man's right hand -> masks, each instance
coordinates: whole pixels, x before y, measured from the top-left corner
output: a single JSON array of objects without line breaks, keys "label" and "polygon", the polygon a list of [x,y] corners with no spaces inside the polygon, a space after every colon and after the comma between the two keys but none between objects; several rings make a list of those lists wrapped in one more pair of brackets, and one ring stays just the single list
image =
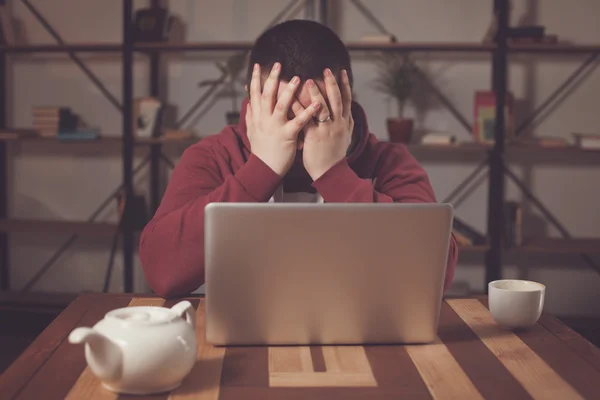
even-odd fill
[{"label": "man's right hand", "polygon": [[298,134],[303,128],[319,110],[320,103],[314,103],[292,119],[288,119],[288,113],[300,83],[299,77],[294,77],[290,82],[277,100],[278,87],[280,83],[279,78],[281,67],[280,63],[275,63],[261,93],[261,72],[258,63],[254,67],[250,87],[250,101],[247,107],[246,114],[247,135],[251,146],[251,152],[258,157],[282,178],[288,172],[292,165],[296,154]]}]

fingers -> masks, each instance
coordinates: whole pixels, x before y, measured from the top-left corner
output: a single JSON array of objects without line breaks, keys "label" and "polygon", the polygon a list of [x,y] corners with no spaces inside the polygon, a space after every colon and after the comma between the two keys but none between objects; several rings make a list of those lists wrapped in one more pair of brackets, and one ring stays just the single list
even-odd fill
[{"label": "fingers", "polygon": [[306,86],[308,89],[309,94],[312,102],[319,102],[321,105],[320,110],[316,116],[317,119],[322,120],[330,116],[330,111],[327,106],[327,104],[316,83],[312,79],[306,80]]},{"label": "fingers", "polygon": [[324,72],[324,76],[326,91],[331,109],[332,114],[332,119],[339,117],[343,115],[343,107],[341,93],[338,85],[336,81],[335,77],[328,67]]},{"label": "fingers", "polygon": [[342,95],[342,108],[343,106],[342,115],[345,119],[352,115],[351,114],[352,92],[349,79],[348,74],[346,70],[342,70],[341,76],[342,86],[341,97]]},{"label": "fingers", "polygon": [[296,117],[300,115],[305,109],[300,103],[298,100],[294,100],[291,106],[293,112]]},{"label": "fingers", "polygon": [[286,125],[290,127],[295,135],[306,125],[306,124],[312,120],[322,106],[320,102],[313,102],[310,106],[305,109],[296,101],[292,105],[295,116],[295,118],[289,121]]},{"label": "fingers", "polygon": [[256,112],[260,112],[261,88],[261,77],[260,66],[259,64],[255,64],[253,69],[252,76],[250,84],[250,102],[252,105],[252,109]]},{"label": "fingers", "polygon": [[287,119],[287,115],[291,105],[294,100],[295,94],[301,80],[296,76],[288,83],[286,88],[279,98],[275,107],[275,112],[283,119]]},{"label": "fingers", "polygon": [[281,70],[281,66],[277,61],[273,66],[263,88],[262,95],[262,102],[261,113],[271,115],[274,109],[277,97],[277,93],[279,84],[279,75]]}]

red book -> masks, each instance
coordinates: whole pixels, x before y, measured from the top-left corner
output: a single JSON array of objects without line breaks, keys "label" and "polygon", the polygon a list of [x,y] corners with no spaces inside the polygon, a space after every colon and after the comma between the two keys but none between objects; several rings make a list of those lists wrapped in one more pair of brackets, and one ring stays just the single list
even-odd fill
[{"label": "red book", "polygon": [[[492,143],[495,141],[496,98],[494,91],[478,91],[475,93],[474,108],[474,116],[473,133],[474,137],[477,142]],[[505,108],[505,139],[509,140],[515,137],[514,110],[514,99],[511,93],[507,93]]]}]

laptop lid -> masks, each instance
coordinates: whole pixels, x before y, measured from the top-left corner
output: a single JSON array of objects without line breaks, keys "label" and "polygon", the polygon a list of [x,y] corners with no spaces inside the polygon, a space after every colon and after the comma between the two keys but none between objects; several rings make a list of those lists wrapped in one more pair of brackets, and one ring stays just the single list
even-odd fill
[{"label": "laptop lid", "polygon": [[210,203],[205,210],[206,338],[215,345],[415,343],[432,341],[436,337],[454,209],[448,204],[386,204],[228,203]]}]

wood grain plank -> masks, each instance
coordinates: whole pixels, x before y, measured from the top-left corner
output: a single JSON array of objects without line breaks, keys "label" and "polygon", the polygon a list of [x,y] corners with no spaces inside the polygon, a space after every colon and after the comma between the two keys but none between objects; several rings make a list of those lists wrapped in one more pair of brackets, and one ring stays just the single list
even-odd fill
[{"label": "wood grain plank", "polygon": [[196,318],[197,324],[196,328],[198,344],[197,361],[190,373],[184,380],[181,386],[172,392],[168,399],[172,400],[218,400],[220,396],[221,373],[222,374],[225,351],[225,347],[215,347],[205,341],[205,301],[196,302]]},{"label": "wood grain plank", "polygon": [[376,387],[376,383],[370,374],[355,372],[327,372],[313,373],[306,373],[280,372],[270,373],[270,387],[291,387],[295,388],[310,387]]},{"label": "wood grain plank", "polygon": [[479,300],[469,299],[465,300],[449,300],[448,303],[454,310],[477,335],[488,348],[523,386],[533,398],[554,399],[582,399],[581,395],[554,370],[533,350],[529,347],[517,336],[513,333],[502,329],[496,324],[488,310]]},{"label": "wood grain plank", "polygon": [[165,299],[161,298],[141,298],[135,297],[137,298],[134,298],[129,302],[128,307],[150,306],[159,307],[168,306],[166,307],[170,307],[165,304]]},{"label": "wood grain plank", "polygon": [[71,389],[65,398],[65,400],[77,400],[81,399],[98,400],[113,400],[117,399],[119,395],[103,387],[100,381],[87,366],[77,380],[75,384]]},{"label": "wood grain plank", "polygon": [[63,339],[51,356],[43,365],[32,378],[27,385],[19,394],[18,399],[49,398],[64,398],[86,367],[84,352],[82,346],[70,344],[66,339],[72,329],[79,326],[92,326],[104,317],[107,312],[113,309],[127,306],[131,298],[122,297],[107,298],[100,295],[90,294],[90,302],[89,307],[81,319],[73,324],[67,324],[71,327],[64,332]]},{"label": "wood grain plank", "polygon": [[404,346],[407,352],[414,363],[434,399],[484,399],[480,393],[441,340],[438,337],[434,343],[422,345],[412,345]]},{"label": "wood grain plank", "polygon": [[0,393],[7,398],[14,398],[26,386],[28,382],[52,355],[56,349],[68,335],[71,330],[75,328],[79,321],[85,314],[92,303],[92,298],[88,295],[81,295],[68,305],[65,309],[23,352],[0,377]]},{"label": "wood grain plank", "polygon": [[268,348],[269,356],[269,373],[312,373],[313,369],[312,358],[310,348],[307,346],[274,346]]},{"label": "wood grain plank", "polygon": [[600,371],[600,349],[594,345],[578,333],[556,318],[547,314],[543,314],[540,319],[539,323],[558,338],[561,342],[567,346],[580,357],[585,360],[597,370]]},{"label": "wood grain plank", "polygon": [[387,346],[366,346],[365,351],[368,359],[379,390],[373,393],[386,393],[389,391],[398,395],[395,398],[406,398],[429,399],[431,395],[420,374],[404,347],[400,346]]},{"label": "wood grain plank", "polygon": [[221,380],[221,388],[231,386],[256,387],[262,387],[267,388],[269,384],[268,359],[268,348],[264,346],[232,346],[226,348],[223,362],[223,366]]},{"label": "wood grain plank", "polygon": [[323,346],[322,350],[326,366],[326,372],[313,372],[310,348],[305,346],[276,346],[269,348],[269,386],[274,387],[368,387],[377,385],[371,371],[369,362],[362,346]]},{"label": "wood grain plank", "polygon": [[484,398],[489,400],[520,399],[531,399],[530,395],[514,377],[484,344],[479,338],[445,301],[441,309],[438,336],[466,374]]},{"label": "wood grain plank", "polygon": [[533,327],[525,331],[515,332],[516,336],[535,353],[566,382],[582,395],[585,399],[598,397],[600,391],[600,372],[596,369],[559,339],[540,324],[538,324]]},{"label": "wood grain plank", "polygon": [[372,376],[372,371],[363,346],[324,346],[323,351],[327,372],[337,372],[360,373],[366,374]]},{"label": "wood grain plank", "polygon": [[355,400],[365,400],[416,399],[421,400],[429,398],[428,392],[425,393],[425,397],[416,395],[410,396],[405,395],[406,391],[402,387],[400,382],[395,388],[347,387],[274,387],[270,388],[250,387],[238,387],[230,386],[222,388],[220,400],[332,400],[336,399]]}]

